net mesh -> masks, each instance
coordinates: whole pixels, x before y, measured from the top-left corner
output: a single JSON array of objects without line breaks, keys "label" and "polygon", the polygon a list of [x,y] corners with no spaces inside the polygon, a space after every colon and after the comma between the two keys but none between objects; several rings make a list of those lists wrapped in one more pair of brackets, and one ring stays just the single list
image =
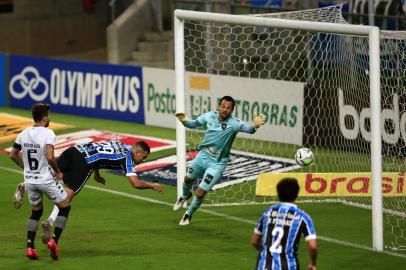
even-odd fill
[{"label": "net mesh", "polygon": [[[260,167],[264,171],[327,172],[370,172],[370,106],[368,38],[363,36],[334,34],[264,27],[197,21],[185,21],[184,37],[185,53],[185,69],[192,74],[204,74],[212,76],[224,76],[247,80],[254,79],[303,83],[303,131],[301,143],[287,142],[282,139],[266,138],[257,139],[248,135],[239,135],[233,145],[234,152],[220,184],[207,197],[205,204],[217,205],[222,204],[261,203],[275,201],[273,197],[259,197],[255,195],[255,181],[257,173],[249,171],[252,175],[243,174],[247,164]],[[406,106],[405,81],[406,33],[389,32],[381,31],[381,84],[383,172],[399,172],[399,177],[383,183],[386,189],[403,189],[406,130]],[[402,196],[384,197],[385,246],[394,250],[406,249],[405,191]],[[271,132],[280,132],[281,138],[290,136],[291,131],[282,128],[283,124],[289,123],[289,114],[283,120],[284,112],[280,105],[275,114],[272,87],[270,86],[268,96],[260,98],[269,107],[248,105],[244,108],[244,98],[237,99],[236,116],[248,122],[254,112],[266,114],[266,126],[273,128]],[[255,15],[262,17],[347,24],[341,13],[341,5],[319,9],[286,13]],[[216,108],[217,99],[225,94],[220,87],[210,87],[214,94],[208,94],[206,90],[195,90],[186,94],[186,111],[193,117]],[[339,194],[336,198],[309,198],[313,201],[325,202],[332,201],[370,209],[372,198]],[[316,164],[307,168],[299,168],[291,163],[296,149],[303,146],[311,148],[315,154]],[[203,130],[188,130],[186,135],[189,154],[194,152],[202,138]],[[270,169],[272,163],[262,156],[286,159]],[[255,96],[255,92],[247,89],[247,96]],[[301,200],[308,201],[308,197]]]}]

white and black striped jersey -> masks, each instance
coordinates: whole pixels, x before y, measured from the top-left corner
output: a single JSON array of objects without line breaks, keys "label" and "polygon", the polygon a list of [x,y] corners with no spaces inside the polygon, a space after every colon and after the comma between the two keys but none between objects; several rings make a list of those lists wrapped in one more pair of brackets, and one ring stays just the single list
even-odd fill
[{"label": "white and black striped jersey", "polygon": [[76,145],[75,148],[81,152],[84,157],[91,168],[96,169],[121,169],[125,172],[126,176],[136,175],[136,173],[133,168],[134,168],[134,162],[132,158],[131,149],[129,146],[124,144],[119,141],[107,141],[103,142],[91,142],[84,144]]},{"label": "white and black striped jersey", "polygon": [[34,126],[24,129],[17,137],[13,147],[14,148],[22,151],[24,166],[24,179],[26,183],[37,184],[45,184],[54,181],[50,166],[46,157],[46,144],[55,146],[55,133],[51,130],[45,127],[39,126]]},{"label": "white and black striped jersey", "polygon": [[312,220],[308,214],[298,208],[295,204],[287,203],[280,203],[268,208],[261,216],[255,228],[255,233],[262,236],[261,248],[257,260],[256,270],[295,270],[299,269],[299,262],[297,256],[300,238],[303,235],[306,241],[312,239],[316,239],[316,235],[314,226]]}]

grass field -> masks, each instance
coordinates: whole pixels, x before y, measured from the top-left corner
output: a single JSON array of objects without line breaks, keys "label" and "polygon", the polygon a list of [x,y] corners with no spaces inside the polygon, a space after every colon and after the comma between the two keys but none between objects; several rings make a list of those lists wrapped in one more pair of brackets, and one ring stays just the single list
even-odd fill
[{"label": "grass field", "polygon": [[[22,179],[21,170],[14,165],[6,155],[0,153],[0,269],[14,270],[33,269],[117,269],[253,269],[257,253],[249,244],[254,224],[267,205],[214,207],[203,207],[196,212],[190,225],[185,227],[177,225],[183,212],[172,212],[172,204],[175,199],[176,189],[172,186],[165,186],[165,192],[161,194],[147,190],[136,190],[130,187],[125,178],[102,171],[107,181],[105,186],[96,183],[90,179],[87,185],[73,201],[69,221],[60,241],[61,255],[60,260],[56,262],[52,261],[45,247],[37,238],[36,247],[40,254],[40,261],[30,261],[24,256],[27,217],[31,214],[27,199],[20,210],[13,209],[11,198],[16,186]],[[371,252],[371,211],[330,203],[307,203],[298,205],[309,213],[313,218],[319,239],[319,251],[318,269],[405,269],[406,255]],[[120,122],[98,120],[81,117],[53,114],[52,121],[74,125],[76,128],[55,132],[59,134],[70,131],[92,128],[172,139],[176,139],[174,130]],[[300,251],[300,259],[304,270],[308,262],[306,244],[302,241]],[[7,112],[25,116],[30,116],[28,111],[1,108],[0,112]],[[48,215],[52,205],[46,202],[43,219]],[[0,144],[2,148],[11,146],[12,142]],[[164,153],[150,155],[152,159]],[[164,154],[173,153],[172,149]]]}]

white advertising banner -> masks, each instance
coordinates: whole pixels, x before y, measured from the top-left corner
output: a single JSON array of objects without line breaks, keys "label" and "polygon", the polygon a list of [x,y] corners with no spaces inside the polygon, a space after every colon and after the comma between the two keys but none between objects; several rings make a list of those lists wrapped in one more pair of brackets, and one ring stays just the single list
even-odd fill
[{"label": "white advertising banner", "polygon": [[[186,103],[186,113],[190,118],[194,118],[203,113],[217,108],[218,99],[225,95],[231,95],[236,101],[234,115],[245,122],[250,122],[254,113],[263,113],[266,117],[265,125],[258,130],[254,135],[240,133],[240,136],[246,136],[250,138],[282,143],[302,145],[304,83],[290,82],[265,79],[255,79],[195,73],[186,73],[185,89]],[[176,118],[172,115],[176,112],[175,91],[175,72],[170,70],[143,68],[145,124],[175,128]]]},{"label": "white advertising banner", "polygon": [[176,117],[174,117],[176,110],[175,87],[175,74],[174,70],[161,69],[147,68],[143,68],[144,96],[144,106],[145,124],[162,127],[175,128],[176,126]]}]

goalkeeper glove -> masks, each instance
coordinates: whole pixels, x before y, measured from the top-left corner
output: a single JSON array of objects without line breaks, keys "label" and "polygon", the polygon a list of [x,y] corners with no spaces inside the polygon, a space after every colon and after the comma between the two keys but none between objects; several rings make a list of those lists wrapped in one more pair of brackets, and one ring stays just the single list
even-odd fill
[{"label": "goalkeeper glove", "polygon": [[255,128],[259,128],[262,124],[263,126],[265,121],[265,116],[262,114],[257,115],[254,113],[252,121],[255,127]]},{"label": "goalkeeper glove", "polygon": [[189,120],[187,116],[186,117],[185,113],[181,112],[177,112],[176,114],[175,112],[175,115],[179,120],[180,121],[184,124],[185,123]]}]

